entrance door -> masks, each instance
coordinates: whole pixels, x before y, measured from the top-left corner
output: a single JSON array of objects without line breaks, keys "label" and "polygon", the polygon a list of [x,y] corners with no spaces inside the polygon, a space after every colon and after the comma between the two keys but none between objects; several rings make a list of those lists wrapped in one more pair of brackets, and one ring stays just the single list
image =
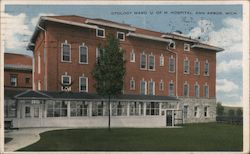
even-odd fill
[{"label": "entrance door", "polygon": [[173,126],[173,111],[171,110],[166,110],[166,126]]}]

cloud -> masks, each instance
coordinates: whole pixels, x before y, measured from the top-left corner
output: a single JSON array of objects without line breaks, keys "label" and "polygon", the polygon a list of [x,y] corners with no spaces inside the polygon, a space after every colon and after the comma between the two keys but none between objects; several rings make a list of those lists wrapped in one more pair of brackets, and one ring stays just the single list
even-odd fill
[{"label": "cloud", "polygon": [[234,92],[238,90],[239,90],[239,86],[233,82],[229,80],[225,79],[217,79],[216,82],[216,91],[219,92],[229,93],[230,92]]},{"label": "cloud", "polygon": [[57,14],[49,13],[41,13],[39,14],[35,17],[31,19],[31,23],[34,28],[38,22],[39,18],[42,16],[54,16]]},{"label": "cloud", "polygon": [[217,65],[217,72],[220,73],[226,73],[238,70],[241,70],[242,68],[242,60],[240,60],[236,59],[236,60],[225,61],[225,60],[221,62]]},{"label": "cloud", "polygon": [[30,30],[26,20],[26,14],[22,13],[21,13],[17,15],[13,15],[7,14],[5,16],[4,34],[5,46],[6,48],[11,50],[15,50],[18,48],[23,50],[24,51],[26,50],[26,46],[30,37],[32,33],[32,31]]}]

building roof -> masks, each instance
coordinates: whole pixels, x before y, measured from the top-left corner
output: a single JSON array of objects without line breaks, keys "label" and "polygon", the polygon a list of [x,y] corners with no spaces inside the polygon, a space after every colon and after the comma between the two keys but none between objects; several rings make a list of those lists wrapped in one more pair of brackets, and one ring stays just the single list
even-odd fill
[{"label": "building roof", "polygon": [[[42,16],[38,22],[34,32],[27,47],[27,49],[32,50],[34,50],[34,44],[37,37],[43,26],[45,21],[49,21],[64,24],[81,27],[89,28],[94,29],[98,29],[99,27],[98,28],[99,25],[103,26],[116,28],[125,30],[129,31],[129,36],[131,36],[131,32],[133,32],[134,36],[147,36],[142,38],[144,39],[148,39],[156,41],[161,41],[165,39],[168,40],[173,39],[185,41],[194,43],[191,45],[196,45],[192,47],[195,48],[199,48],[206,49],[218,52],[223,50],[222,48],[214,47],[209,46],[211,45],[204,44],[200,45],[199,41],[194,39],[191,39],[190,37],[175,35],[177,34],[167,33],[163,33],[149,30],[140,28],[134,27],[130,25],[116,22],[103,19],[88,18],[74,15],[70,15],[66,16],[45,16],[47,17]],[[170,43],[170,40],[165,42]],[[137,38],[141,38],[143,37],[139,37]],[[153,37],[154,39],[151,38]]]},{"label": "building roof", "polygon": [[[26,100],[24,99],[31,100],[49,100],[47,99],[54,100],[52,99],[61,100],[107,100],[107,98],[105,98],[95,93],[75,92],[57,92],[41,91],[25,90],[27,91],[19,90],[9,90],[5,89],[5,98],[13,99],[15,98],[21,100]],[[145,95],[141,95],[123,94],[125,95],[120,95],[112,99],[113,100],[133,101],[161,101],[178,100],[176,97],[172,96],[165,96]]]}]

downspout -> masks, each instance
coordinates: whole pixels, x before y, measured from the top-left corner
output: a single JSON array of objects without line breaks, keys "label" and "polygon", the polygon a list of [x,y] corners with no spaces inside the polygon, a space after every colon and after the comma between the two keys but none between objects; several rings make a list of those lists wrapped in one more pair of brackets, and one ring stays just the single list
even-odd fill
[{"label": "downspout", "polygon": [[46,50],[46,58],[45,56],[43,56],[43,60],[45,68],[44,67],[45,74],[44,78],[46,79],[46,82],[44,82],[45,88],[44,90],[46,91],[47,90],[47,52],[48,54],[47,49],[47,31],[38,24],[37,26],[40,30],[44,31],[44,38],[45,36],[44,41],[44,48],[43,52],[44,52],[43,55],[44,55],[45,54],[44,50],[45,52]]}]

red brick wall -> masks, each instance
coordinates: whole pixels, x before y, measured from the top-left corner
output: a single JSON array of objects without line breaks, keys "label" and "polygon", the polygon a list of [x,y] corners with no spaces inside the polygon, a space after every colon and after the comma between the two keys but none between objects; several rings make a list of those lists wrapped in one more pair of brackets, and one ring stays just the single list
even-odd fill
[{"label": "red brick wall", "polygon": [[[10,89],[10,88],[15,89],[32,89],[32,71],[27,71],[15,69],[6,69],[5,67],[4,72],[4,87]],[[4,64],[10,64],[19,66],[24,65],[28,66],[32,66],[32,57],[27,56],[23,55],[9,53],[5,53],[4,56]],[[12,75],[15,76],[17,76],[17,85],[16,87],[12,86],[11,87],[10,78]],[[25,82],[26,78],[29,78],[29,82],[27,83]]]},{"label": "red brick wall", "polygon": [[[96,37],[96,31],[93,29],[88,29],[47,22],[46,26],[48,43],[47,54],[47,73],[48,91],[61,91],[60,81],[61,83],[61,77],[66,71],[69,76],[70,74],[73,84],[71,87],[71,91],[79,91],[79,78],[83,73],[87,78],[88,76],[89,84],[88,88],[89,92],[95,92],[95,88],[93,87],[94,81],[92,77],[91,72],[94,66],[96,57],[96,47],[106,39]],[[168,66],[169,58],[172,54],[175,58],[176,55],[166,50],[167,43],[145,40],[132,38],[127,36],[125,41],[121,41],[121,47],[125,50],[126,64],[126,68],[125,83],[124,87],[125,93],[134,94],[139,94],[140,90],[140,82],[143,77],[145,81],[150,81],[151,78],[155,83],[155,95],[168,95],[168,85],[170,80],[174,80],[174,84],[176,87],[176,73],[168,73]],[[209,86],[209,93],[210,97],[215,97],[215,73],[216,56],[215,52],[202,50],[192,49],[187,53],[183,51],[183,41],[176,41],[176,50],[174,50],[178,56],[178,96],[183,96],[183,82],[188,81],[190,89],[190,96],[194,96],[194,87],[195,81],[198,81],[200,88],[200,96],[203,96],[203,86],[206,81]],[[152,52],[155,57],[155,71],[140,70],[140,54],[143,50],[148,55]],[[61,62],[61,45],[66,39],[71,46],[71,62],[69,63]],[[88,48],[88,64],[79,64],[79,46],[83,41]],[[190,75],[183,75],[183,59],[186,55],[190,61]],[[35,56],[39,50],[39,52],[43,51],[43,45],[44,39],[41,33],[36,43]],[[197,57],[201,63],[200,68],[202,74],[198,76],[194,75],[194,59]],[[205,59],[209,59],[209,66],[210,76],[206,77],[204,75],[204,65]],[[43,75],[37,75],[37,71],[35,71],[35,82],[40,79],[43,86],[44,65],[41,65],[41,71]],[[132,75],[136,81],[136,90],[130,90],[129,83]],[[130,63],[130,53],[133,48],[136,55],[136,63]],[[104,27],[106,36],[110,33],[116,34],[117,29],[106,27]],[[159,67],[159,58],[162,53],[164,56],[164,67]],[[161,79],[164,81],[164,91],[159,91],[159,83]],[[40,53],[41,57],[41,61],[43,61],[43,53]],[[125,32],[124,30],[118,30]]]}]

